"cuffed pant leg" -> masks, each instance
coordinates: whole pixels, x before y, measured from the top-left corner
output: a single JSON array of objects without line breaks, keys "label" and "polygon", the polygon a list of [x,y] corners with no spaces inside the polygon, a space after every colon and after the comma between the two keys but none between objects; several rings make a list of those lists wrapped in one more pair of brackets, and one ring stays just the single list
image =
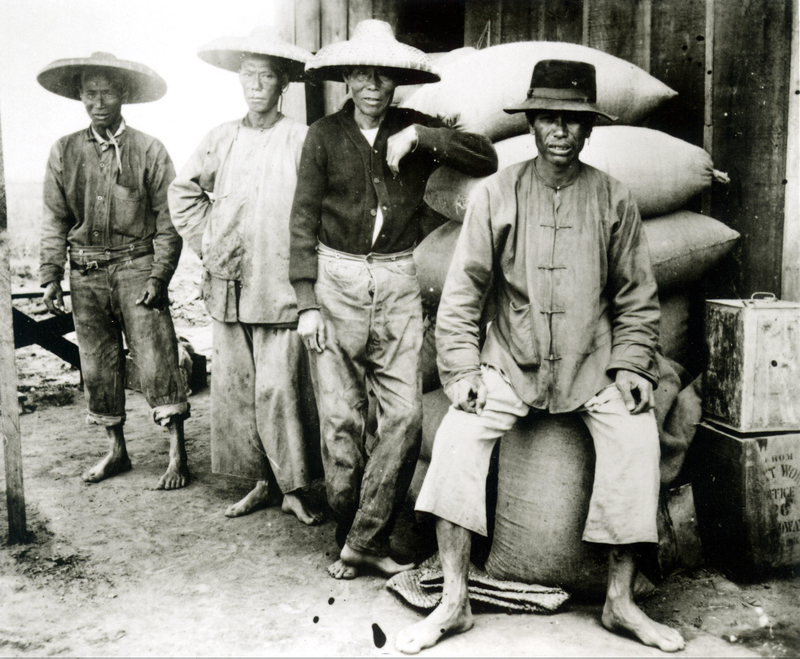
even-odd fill
[{"label": "cuffed pant leg", "polygon": [[593,439],[596,456],[594,483],[583,537],[584,541],[604,544],[623,545],[639,543],[654,543],[658,541],[656,520],[660,482],[659,465],[660,449],[657,425],[653,411],[632,416],[627,409],[621,394],[615,385],[610,385],[586,403],[580,411]]},{"label": "cuffed pant leg", "polygon": [[495,369],[483,367],[483,378],[488,390],[486,405],[480,415],[450,408],[437,431],[432,450],[432,458],[416,503],[416,510],[429,513],[481,535],[487,536],[486,505],[485,494],[487,477],[492,451],[498,439],[514,426],[518,418],[526,416],[530,408],[519,398],[512,388]]},{"label": "cuffed pant leg", "polygon": [[253,354],[255,365],[255,408],[258,431],[262,445],[281,491],[286,493],[305,487],[309,484],[308,467],[308,448],[301,418],[300,366],[303,347],[301,339],[295,330],[270,328],[264,325],[253,325]]},{"label": "cuffed pant leg", "polygon": [[122,326],[112,307],[112,289],[106,269],[98,269],[83,275],[73,271],[70,276],[70,287],[74,323],[81,361],[81,368],[84,381],[84,394],[88,409],[88,422],[110,427],[123,424],[125,420],[125,362],[122,338]]},{"label": "cuffed pant leg", "polygon": [[212,472],[255,480],[268,480],[269,466],[258,432],[255,399],[256,368],[253,358],[252,327],[237,322],[229,323],[212,320],[213,342],[211,388],[211,444]]},{"label": "cuffed pant leg", "polygon": [[178,346],[170,311],[168,299],[164,299],[159,307],[149,308],[136,303],[145,287],[152,271],[153,255],[149,255],[107,267],[113,287],[113,303],[120,317],[131,355],[138,367],[142,392],[151,408],[173,405],[180,406],[180,415],[188,412],[186,392],[179,366]]}]

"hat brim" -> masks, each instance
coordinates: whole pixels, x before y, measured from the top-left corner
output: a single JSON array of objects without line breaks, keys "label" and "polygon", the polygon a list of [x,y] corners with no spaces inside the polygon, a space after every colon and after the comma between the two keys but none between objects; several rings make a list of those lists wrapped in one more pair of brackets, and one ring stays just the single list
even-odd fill
[{"label": "hat brim", "polygon": [[108,72],[126,78],[128,93],[125,103],[129,104],[151,102],[158,100],[166,94],[167,84],[157,73],[145,65],[125,60],[116,60],[112,62],[90,58],[73,58],[58,60],[46,66],[37,76],[37,80],[41,86],[51,92],[73,100],[80,100],[80,92],[81,74],[87,71]]},{"label": "hat brim", "polygon": [[324,80],[336,82],[344,82],[344,74],[347,68],[358,66],[375,66],[386,70],[398,86],[403,85],[416,85],[440,82],[441,78],[436,72],[388,65],[375,60],[370,61],[365,59],[356,63],[347,63],[313,67],[315,68],[306,67],[306,74],[311,81],[320,81]]},{"label": "hat brim", "polygon": [[281,61],[288,71],[290,82],[301,82],[305,80],[304,70],[307,61],[311,58],[311,54],[298,46],[288,43],[266,43],[254,38],[224,37],[211,42],[200,48],[197,54],[203,61],[219,68],[234,72],[238,72],[245,57],[251,55],[272,57]]},{"label": "hat brim", "polygon": [[544,110],[578,112],[587,113],[597,115],[605,118],[612,122],[616,121],[618,117],[603,112],[596,104],[588,102],[564,99],[540,98],[529,98],[517,105],[510,108],[504,108],[504,112],[511,114],[533,110]]}]

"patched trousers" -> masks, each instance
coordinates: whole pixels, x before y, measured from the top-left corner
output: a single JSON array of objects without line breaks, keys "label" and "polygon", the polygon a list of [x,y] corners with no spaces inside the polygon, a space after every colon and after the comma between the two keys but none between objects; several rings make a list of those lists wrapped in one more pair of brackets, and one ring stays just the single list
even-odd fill
[{"label": "patched trousers", "polygon": [[[577,410],[593,438],[596,456],[593,488],[583,538],[586,542],[616,545],[658,542],[656,519],[660,482],[659,466],[660,448],[656,421],[653,411],[635,415],[630,414],[616,385],[611,384]],[[481,535],[487,536],[485,489],[491,454],[497,440],[531,410],[496,369],[484,366],[481,373],[488,390],[486,406],[480,415],[449,408],[435,436],[430,465],[416,503],[416,510],[427,512]]]},{"label": "patched trousers", "polygon": [[268,325],[213,321],[213,372],[211,380],[211,449],[212,472],[255,480],[268,480],[271,471],[284,494],[309,485],[309,450],[312,442],[318,441],[318,428],[308,373],[308,365],[301,339],[295,329],[275,328]]},{"label": "patched trousers", "polygon": [[[422,403],[420,361],[422,338],[421,297],[411,250],[400,254],[357,256],[337,252],[320,245],[318,275],[315,291],[327,332],[326,349],[321,353],[311,352],[312,373],[321,424],[322,452],[328,499],[338,524],[337,539],[340,545],[345,542],[356,550],[379,556],[388,555],[390,533],[411,481],[420,449]],[[377,431],[374,438],[367,439],[367,384],[376,397]]]},{"label": "patched trousers", "polygon": [[73,316],[80,355],[89,422],[109,427],[121,425],[125,422],[125,360],[123,334],[139,371],[141,389],[153,412],[153,420],[165,426],[173,416],[186,417],[189,409],[182,377],[179,368],[177,341],[166,296],[161,307],[151,309],[135,303],[144,290],[152,270],[153,256],[149,254],[87,270],[84,275],[74,268],[69,272]]}]

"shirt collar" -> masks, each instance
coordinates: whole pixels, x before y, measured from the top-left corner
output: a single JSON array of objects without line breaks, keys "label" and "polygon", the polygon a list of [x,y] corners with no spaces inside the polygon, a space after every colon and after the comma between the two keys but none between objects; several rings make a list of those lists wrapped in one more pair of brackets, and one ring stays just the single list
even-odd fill
[{"label": "shirt collar", "polygon": [[126,130],[126,124],[124,118],[122,118],[119,127],[112,137],[113,139],[105,139],[98,133],[93,124],[90,124],[89,131],[89,139],[98,142],[101,146],[110,145]]}]

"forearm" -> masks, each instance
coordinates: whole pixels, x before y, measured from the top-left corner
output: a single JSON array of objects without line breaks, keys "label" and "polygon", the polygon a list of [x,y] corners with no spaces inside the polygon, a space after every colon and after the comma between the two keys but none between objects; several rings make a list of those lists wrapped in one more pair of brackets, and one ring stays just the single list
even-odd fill
[{"label": "forearm", "polygon": [[498,164],[497,154],[489,139],[482,135],[464,132],[448,128],[415,125],[418,141],[416,149],[425,151],[434,157],[439,164],[449,166],[465,174],[476,177],[483,177],[497,172]]}]

